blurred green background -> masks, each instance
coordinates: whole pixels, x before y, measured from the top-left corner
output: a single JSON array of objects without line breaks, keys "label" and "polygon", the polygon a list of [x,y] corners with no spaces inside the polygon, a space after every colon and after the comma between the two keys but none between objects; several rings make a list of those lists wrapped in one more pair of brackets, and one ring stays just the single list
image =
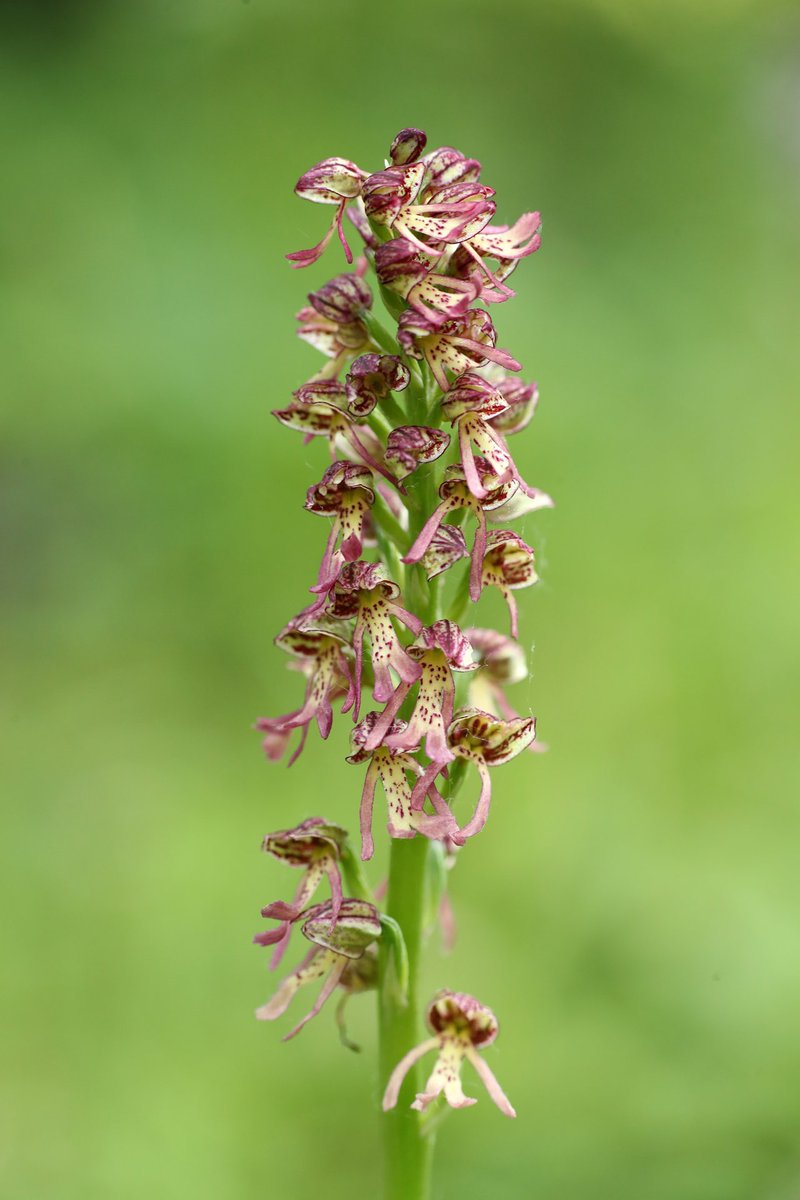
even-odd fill
[{"label": "blurred green background", "polygon": [[376,170],[399,127],[411,123],[481,159],[505,220],[541,207],[545,245],[515,276],[519,299],[495,311],[501,339],[541,384],[540,413],[514,448],[526,476],[555,495],[559,506],[524,526],[539,553],[542,585],[522,596],[522,639],[535,646],[532,679],[512,699],[536,714],[550,754],[517,760],[498,774],[490,827],[463,855],[452,881],[461,939],[448,959],[432,944],[427,982],[473,991],[496,1009],[504,1029],[490,1060],[521,1117],[506,1123],[486,1100],[444,1124],[437,1158],[436,1200],[794,1200],[800,1193],[800,961],[797,862],[797,367],[800,11],[786,3],[629,0],[379,5],[188,0],[39,3],[4,8],[2,46],[2,330],[4,710],[2,1193],[4,1200],[279,1199],[378,1197],[372,999],[353,1002],[350,1021],[365,1053],[347,1054],[326,1013],[289,1046],[251,1013],[272,991],[263,953],[250,946],[260,907],[296,881],[258,852],[261,835],[316,811],[352,824],[361,777],[344,763],[346,721],[290,770],[263,762],[252,719],[293,708],[300,693],[271,637],[304,602],[326,531],[300,504],[326,460],[269,416],[319,363],[295,337],[293,315],[307,291],[344,266],[335,248],[309,273],[292,273],[281,255],[317,241],[328,213],[292,197],[298,174],[325,155],[342,154]]}]

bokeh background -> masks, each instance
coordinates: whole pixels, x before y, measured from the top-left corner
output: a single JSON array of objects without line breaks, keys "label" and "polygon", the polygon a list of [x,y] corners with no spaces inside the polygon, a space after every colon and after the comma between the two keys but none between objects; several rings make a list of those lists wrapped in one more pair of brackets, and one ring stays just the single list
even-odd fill
[{"label": "bokeh background", "polygon": [[251,940],[260,907],[295,881],[258,852],[262,834],[314,811],[351,823],[360,780],[344,762],[344,723],[325,748],[315,737],[292,771],[264,763],[251,721],[295,706],[299,685],[270,639],[303,602],[326,530],[300,506],[325,459],[269,416],[318,363],[295,337],[293,315],[309,289],[343,267],[335,248],[309,273],[291,273],[282,253],[317,241],[328,213],[293,198],[297,175],[329,153],[377,168],[396,129],[411,123],[481,159],[506,220],[533,206],[544,212],[544,246],[514,277],[520,298],[495,312],[501,338],[541,383],[540,413],[515,449],[526,476],[556,495],[558,508],[525,524],[539,554],[542,584],[522,597],[522,638],[533,648],[531,679],[512,698],[537,714],[547,756],[526,756],[498,772],[492,822],[452,877],[461,940],[448,960],[432,943],[427,982],[473,991],[496,1008],[504,1028],[491,1061],[521,1116],[506,1123],[485,1099],[442,1127],[435,1185],[436,1200],[794,1200],[800,1193],[797,684],[798,207],[800,175],[800,12],[772,0],[578,0],[380,4],[151,0],[111,4],[36,1],[2,10],[2,335],[4,702],[2,1196],[11,1200],[195,1200],[379,1196],[373,1002],[355,1001],[349,1019],[365,1053],[345,1052],[326,1013],[289,1046],[251,1016],[273,985]]}]

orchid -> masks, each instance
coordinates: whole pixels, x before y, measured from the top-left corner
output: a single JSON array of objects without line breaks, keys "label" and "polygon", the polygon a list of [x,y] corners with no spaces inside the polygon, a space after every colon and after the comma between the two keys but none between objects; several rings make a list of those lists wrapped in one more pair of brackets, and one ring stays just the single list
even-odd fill
[{"label": "orchid", "polygon": [[351,669],[346,655],[347,643],[342,636],[321,624],[317,628],[302,622],[292,622],[274,639],[277,645],[300,660],[303,672],[307,674],[308,682],[304,702],[301,708],[278,718],[259,718],[255,726],[267,734],[263,744],[267,757],[274,760],[281,758],[290,734],[296,727],[302,730],[301,740],[290,761],[290,766],[302,751],[311,721],[316,720],[322,739],[329,737],[333,718],[331,701],[344,693],[345,701],[343,712],[352,707],[357,693]]},{"label": "orchid", "polygon": [[495,586],[501,592],[509,608],[512,637],[518,637],[518,608],[512,592],[532,586],[539,581],[535,569],[535,558],[533,549],[525,543],[519,535],[509,530],[493,530],[488,533],[482,568],[481,581],[483,586]]},{"label": "orchid", "polygon": [[[361,858],[366,861],[373,856],[372,816],[376,786],[379,781],[386,796],[388,810],[387,833],[393,838],[409,838],[421,834],[434,838],[442,838],[455,832],[457,827],[451,812],[432,784],[427,792],[435,811],[434,815],[425,814],[420,803],[412,806],[412,789],[408,781],[408,773],[420,775],[423,769],[412,755],[419,747],[415,746],[406,751],[389,745],[388,739],[373,744],[372,736],[378,717],[377,712],[370,712],[351,734],[353,752],[346,760],[352,764],[368,763],[360,807],[360,822],[362,843]],[[388,733],[397,736],[403,734],[407,727],[405,722],[393,720],[388,727]]]},{"label": "orchid", "polygon": [[347,898],[341,902],[337,921],[333,920],[331,903],[320,904],[308,910],[301,928],[302,935],[314,944],[295,971],[285,978],[271,1000],[255,1011],[259,1020],[274,1021],[286,1011],[299,988],[324,979],[324,983],[311,1010],[282,1040],[287,1041],[296,1036],[313,1017],[317,1015],[340,983],[350,962],[361,958],[367,950],[381,935],[380,917],[374,905],[365,901]]},{"label": "orchid", "polygon": [[414,1064],[431,1051],[437,1050],[437,1060],[423,1092],[418,1093],[410,1107],[423,1112],[441,1093],[452,1108],[465,1108],[477,1102],[464,1094],[460,1074],[464,1060],[469,1061],[478,1074],[495,1104],[505,1116],[514,1118],[516,1114],[488,1065],[478,1052],[491,1044],[497,1037],[499,1026],[491,1010],[468,994],[442,990],[431,1000],[426,1019],[433,1035],[409,1051],[396,1066],[389,1079],[382,1101],[384,1112],[396,1106],[403,1081]]},{"label": "orchid", "polygon": [[360,708],[364,636],[369,635],[372,664],[374,674],[373,697],[377,702],[387,702],[393,691],[390,668],[405,682],[413,682],[420,676],[420,670],[402,647],[391,622],[397,620],[418,634],[421,628],[421,621],[398,603],[400,589],[397,584],[387,578],[379,565],[361,561],[344,565],[332,587],[327,610],[333,618],[355,618],[352,644],[355,656],[356,701],[354,714],[357,719]]},{"label": "orchid", "polygon": [[[323,587],[334,578],[343,562],[358,559],[363,549],[364,527],[366,519],[375,497],[372,475],[367,469],[346,461],[337,461],[327,468],[321,481],[308,489],[305,505],[306,510],[315,514],[334,518],[318,576],[318,587]],[[336,560],[336,543],[341,535],[341,542]]]},{"label": "orchid", "polygon": [[513,759],[534,741],[536,726],[535,718],[518,718],[505,721],[474,707],[458,710],[448,730],[448,741],[454,755],[474,764],[481,779],[481,792],[472,817],[452,838],[458,844],[462,844],[469,838],[481,832],[488,817],[491,800],[491,781],[488,768],[499,766]]},{"label": "orchid", "polygon": [[[516,1115],[482,1055],[498,1034],[493,1012],[465,992],[439,991],[426,1011],[431,1037],[417,1045],[421,949],[438,920],[449,945],[456,925],[446,882],[457,854],[474,861],[476,835],[487,827],[494,771],[525,750],[537,750],[535,717],[516,712],[504,688],[528,676],[515,593],[538,582],[534,550],[512,526],[521,516],[553,506],[549,494],[525,482],[509,447],[510,438],[526,428],[538,405],[538,389],[500,340],[488,308],[514,297],[507,280],[541,245],[541,219],[535,210],[500,225],[495,189],[481,179],[481,163],[449,145],[428,150],[425,132],[410,126],[399,131],[371,172],[347,157],[328,157],[305,172],[294,188],[298,196],[334,210],[320,243],[287,256],[296,269],[316,263],[336,234],[351,267],[311,291],[297,315],[299,337],[324,356],[317,368],[273,412],[281,426],[300,433],[309,456],[328,448],[306,491],[304,510],[329,522],[307,581],[312,598],[275,639],[306,686],[299,708],[257,720],[267,758],[277,761],[300,735],[289,764],[296,762],[313,723],[327,740],[336,720],[349,726],[349,764],[361,771],[353,805],[360,834],[360,857],[343,826],[315,815],[265,837],[264,852],[298,872],[299,882],[291,898],[274,900],[260,910],[270,924],[253,941],[271,949],[275,968],[298,936],[311,946],[256,1016],[267,1023],[282,1017],[303,987],[320,988],[310,1012],[285,1036],[292,1039],[337,991],[337,1019],[343,1044],[352,1047],[341,1020],[347,997],[378,989],[380,1019],[379,1046],[388,1200],[423,1200],[429,1157],[424,1148],[431,1121],[393,1112],[407,1087],[412,1109],[422,1113],[440,1094],[452,1109],[476,1103],[463,1092],[460,1069],[469,1060],[504,1115]],[[479,625],[462,629],[465,614],[486,589],[497,589],[507,605],[512,636]],[[389,876],[373,890],[363,866],[378,856],[372,821],[377,797],[385,804]],[[480,787],[467,820],[456,818],[462,785]],[[417,1062],[430,1052],[437,1056],[425,1088],[419,1089]],[[356,258],[343,231],[345,214],[364,248]],[[326,779],[308,777],[311,791],[326,790]],[[331,899],[318,901],[327,879]]]},{"label": "orchid", "polygon": [[293,252],[286,256],[296,269],[312,265],[323,253],[335,231],[337,232],[348,262],[352,262],[353,257],[342,228],[342,218],[348,203],[360,195],[362,182],[366,175],[356,164],[346,159],[333,157],[323,160],[301,176],[295,187],[296,194],[315,203],[336,205],[337,210],[326,234],[317,245],[308,250]]},{"label": "orchid", "polygon": [[496,331],[489,315],[484,309],[471,309],[458,316],[453,316],[442,321],[409,308],[402,313],[398,325],[398,342],[405,352],[413,358],[425,360],[441,390],[446,393],[450,386],[448,370],[456,379],[472,368],[492,361],[510,370],[520,370],[521,366],[508,352],[496,348]]},{"label": "orchid", "polygon": [[338,920],[342,901],[342,883],[339,865],[342,849],[346,843],[348,833],[342,827],[317,817],[307,819],[295,827],[266,835],[261,848],[282,863],[303,870],[303,875],[292,902],[275,901],[262,908],[261,916],[281,921],[278,928],[258,934],[253,939],[256,944],[277,946],[269,965],[273,970],[280,961],[287,945],[293,924],[308,906],[322,879],[327,876],[331,890],[331,917],[334,924]]},{"label": "orchid", "polygon": [[465,510],[473,514],[478,523],[471,553],[470,596],[473,601],[479,598],[482,586],[482,566],[487,544],[487,512],[505,505],[519,488],[514,479],[505,480],[496,474],[487,460],[479,457],[474,460],[475,469],[483,495],[479,499],[471,489],[463,468],[455,465],[446,469],[444,479],[439,488],[440,503],[426,521],[414,543],[402,560],[409,565],[420,562],[427,552],[446,515]]}]

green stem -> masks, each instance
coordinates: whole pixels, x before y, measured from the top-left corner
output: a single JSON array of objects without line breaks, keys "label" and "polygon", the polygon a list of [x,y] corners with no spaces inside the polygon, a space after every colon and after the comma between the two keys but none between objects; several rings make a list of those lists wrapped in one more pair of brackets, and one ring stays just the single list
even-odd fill
[{"label": "green stem", "polygon": [[[381,1095],[396,1064],[420,1041],[419,973],[428,897],[430,842],[422,836],[411,839],[392,839],[386,913],[398,925],[406,947],[408,962],[408,985],[405,994],[398,984],[395,959],[387,938],[382,938],[379,949],[379,1064]],[[429,1200],[434,1137],[410,1105],[419,1088],[419,1067],[411,1068],[401,1089],[397,1106],[383,1115],[384,1165],[384,1200]],[[379,538],[398,541],[405,548],[416,537],[436,502],[435,478],[430,468],[423,467],[406,481],[410,531],[406,536],[382,503],[373,511]],[[411,565],[404,577],[404,602],[428,625],[439,617],[440,587],[431,586],[421,565]],[[411,363],[412,375],[406,401],[411,419],[419,421],[430,406],[434,383],[424,364]],[[368,324],[372,338],[383,347],[387,347],[386,332],[372,317]]]},{"label": "green stem", "polygon": [[[429,846],[427,839],[419,837],[411,840],[394,839],[391,844],[389,886],[386,911],[401,927],[408,952],[409,972],[407,1003],[403,1003],[397,987],[388,948],[380,946],[379,1061],[381,1089],[385,1088],[391,1072],[400,1060],[419,1040],[419,973],[425,904],[425,884]],[[401,1090],[397,1106],[383,1116],[385,1191],[383,1200],[428,1200],[434,1139],[423,1134],[419,1114],[408,1106],[419,1089],[416,1066],[409,1073]]]}]

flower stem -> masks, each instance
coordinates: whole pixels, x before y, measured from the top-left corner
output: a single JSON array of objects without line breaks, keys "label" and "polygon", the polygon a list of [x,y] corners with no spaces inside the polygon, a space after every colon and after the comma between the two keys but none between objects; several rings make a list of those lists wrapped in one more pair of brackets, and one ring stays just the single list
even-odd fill
[{"label": "flower stem", "polygon": [[[386,911],[402,928],[409,959],[408,999],[405,1003],[397,987],[392,963],[385,947],[381,946],[379,1005],[379,1058],[381,1089],[385,1087],[392,1069],[418,1040],[419,1012],[418,982],[425,906],[425,885],[429,844],[427,838],[420,837],[409,840],[393,839],[391,846],[389,884]],[[433,1139],[423,1134],[419,1114],[408,1107],[419,1089],[416,1066],[409,1073],[401,1090],[398,1106],[383,1115],[385,1200],[429,1200]]]}]

